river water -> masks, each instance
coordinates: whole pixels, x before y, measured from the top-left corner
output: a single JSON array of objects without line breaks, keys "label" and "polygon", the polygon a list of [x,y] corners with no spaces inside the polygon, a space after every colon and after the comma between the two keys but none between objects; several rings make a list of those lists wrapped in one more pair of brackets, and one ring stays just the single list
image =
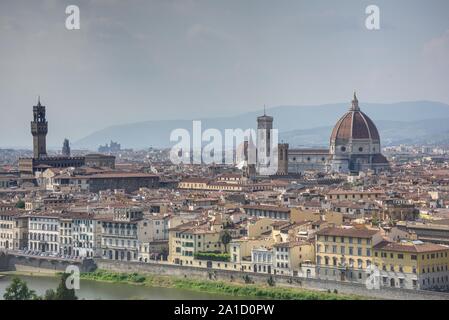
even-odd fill
[{"label": "river water", "polygon": [[[253,297],[237,297],[229,295],[225,295],[206,293],[183,289],[151,287],[127,284],[123,284],[100,282],[88,280],[80,280],[80,289],[76,290],[76,294],[79,299],[96,300],[123,300],[132,299],[161,300],[221,300],[251,299]],[[60,281],[59,277],[43,276],[31,276],[19,275],[18,277],[26,281],[29,288],[35,290],[38,295],[43,295],[48,288],[56,289]],[[11,279],[16,275],[7,275],[0,278],[0,300],[3,300],[3,296],[6,288],[10,285]]]}]

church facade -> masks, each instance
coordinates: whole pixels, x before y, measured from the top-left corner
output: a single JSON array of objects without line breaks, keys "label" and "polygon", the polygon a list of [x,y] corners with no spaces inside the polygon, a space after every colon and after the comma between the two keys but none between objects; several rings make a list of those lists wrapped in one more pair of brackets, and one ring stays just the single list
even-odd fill
[{"label": "church facade", "polygon": [[[380,137],[377,128],[371,119],[360,110],[355,92],[354,96],[350,109],[338,120],[331,133],[329,149],[290,149],[288,144],[282,143],[277,145],[278,157],[278,175],[294,175],[301,174],[307,171],[347,173],[357,173],[363,171],[371,170],[377,173],[388,169],[389,165],[387,160],[381,153]],[[272,128],[273,118],[265,115],[258,118],[258,128]],[[266,148],[267,143],[271,143],[270,136],[265,137],[259,137],[258,141],[263,141],[263,147]],[[266,125],[267,119],[269,120],[269,126]],[[260,166],[259,161],[256,167]]]}]

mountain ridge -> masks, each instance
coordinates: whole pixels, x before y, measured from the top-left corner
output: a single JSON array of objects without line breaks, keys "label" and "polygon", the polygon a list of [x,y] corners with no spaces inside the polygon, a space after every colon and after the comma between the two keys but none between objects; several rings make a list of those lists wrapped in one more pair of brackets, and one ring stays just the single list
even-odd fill
[{"label": "mountain ridge", "polygon": [[[431,134],[441,133],[445,130],[434,131],[435,123],[449,129],[440,119],[449,119],[449,105],[442,103],[422,100],[422,101],[401,102],[389,104],[381,104],[371,103],[361,104],[361,110],[369,116],[377,125],[381,134],[383,144],[389,144],[399,140],[394,137],[394,125],[404,128],[400,133],[400,139],[404,140],[408,137],[412,141],[419,137]],[[167,147],[173,144],[169,140],[171,131],[178,128],[183,128],[192,131],[192,120],[150,120],[133,123],[110,126],[92,133],[74,143],[75,148],[95,148],[111,140],[119,141],[125,148]],[[292,136],[292,131],[311,130],[308,134],[317,130],[326,130],[333,126],[338,120],[349,108],[348,104],[338,103],[313,106],[278,106],[267,109],[267,114],[274,117],[274,127],[279,128],[280,136],[285,142],[294,143],[300,136],[292,141],[284,137]],[[238,115],[212,118],[208,117],[201,119],[203,131],[208,128],[215,128],[222,131],[227,128],[233,129],[238,128],[246,129],[256,127],[256,119],[262,112],[252,111]],[[412,130],[407,123],[414,123]],[[434,128],[429,131],[426,127]],[[306,142],[304,145],[313,145]]]}]

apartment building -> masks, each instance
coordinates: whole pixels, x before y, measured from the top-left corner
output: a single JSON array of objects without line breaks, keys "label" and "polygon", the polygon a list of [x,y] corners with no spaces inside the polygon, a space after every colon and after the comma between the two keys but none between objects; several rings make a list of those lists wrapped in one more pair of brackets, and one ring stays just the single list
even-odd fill
[{"label": "apartment building", "polygon": [[6,250],[15,248],[14,247],[14,233],[15,219],[14,219],[17,214],[16,212],[12,211],[4,211],[0,213],[0,249],[6,249]]},{"label": "apartment building", "polygon": [[[183,224],[169,230],[169,255],[168,260],[172,263],[182,265],[194,265],[194,260],[196,255],[202,253],[219,253],[224,252],[225,248],[220,239],[221,231],[212,231],[209,222],[190,222]],[[204,264],[200,261],[195,261],[200,265]]]},{"label": "apartment building", "polygon": [[374,263],[380,272],[380,285],[386,287],[391,287],[407,289],[413,289],[430,290],[434,289],[441,290],[447,290],[449,287],[449,270],[448,272],[449,259],[448,254],[449,250],[448,246],[422,242],[423,241],[407,241],[397,242],[383,241],[374,246]]},{"label": "apartment building", "polygon": [[44,252],[48,252],[54,254],[58,254],[60,249],[60,230],[59,232],[60,224],[60,218],[59,214],[47,213],[43,213],[38,215],[28,215],[28,228],[29,232],[28,243],[28,249],[38,251]]},{"label": "apartment building", "polygon": [[74,255],[77,256],[89,258],[101,256],[101,239],[102,223],[96,219],[93,215],[86,213],[81,213],[73,215],[72,220],[72,229],[73,247]]},{"label": "apartment building", "polygon": [[306,241],[289,241],[285,242],[277,243],[273,245],[274,255],[273,253],[274,261],[273,259],[274,274],[297,276],[300,271],[302,263],[310,264],[315,262],[315,247],[313,243]]},{"label": "apartment building", "polygon": [[246,205],[242,207],[247,215],[259,218],[267,218],[277,220],[283,220],[290,221],[290,209],[285,207],[274,206],[260,205]]},{"label": "apartment building", "polygon": [[101,223],[101,254],[104,259],[134,261],[138,261],[138,230],[140,225],[143,224],[143,213],[142,209],[135,207],[123,207],[114,208],[113,214],[105,217],[99,217],[98,219]]},{"label": "apartment building", "polygon": [[321,279],[343,281],[351,281],[364,283],[369,273],[367,270],[373,263],[373,246],[382,241],[381,231],[377,229],[371,229],[361,226],[354,227],[331,227],[320,230],[315,234],[316,270],[316,276]]}]

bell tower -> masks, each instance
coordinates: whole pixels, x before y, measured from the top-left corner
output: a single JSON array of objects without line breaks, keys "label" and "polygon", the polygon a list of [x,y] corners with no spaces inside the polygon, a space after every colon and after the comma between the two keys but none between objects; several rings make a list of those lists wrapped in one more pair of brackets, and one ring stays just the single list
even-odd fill
[{"label": "bell tower", "polygon": [[37,105],[33,107],[33,120],[31,123],[31,132],[33,136],[33,158],[38,159],[47,156],[46,147],[46,136],[48,132],[48,123],[46,120],[45,110],[45,106],[42,106],[40,102],[40,98],[39,96]]},{"label": "bell tower", "polygon": [[264,106],[264,112],[263,116],[259,116],[257,119],[257,135],[256,139],[257,145],[256,159],[257,165],[257,171],[260,172],[261,167],[267,167],[270,165],[269,160],[272,152],[271,148],[272,142],[272,138],[271,136],[273,128],[273,117],[266,115],[265,108]]}]

